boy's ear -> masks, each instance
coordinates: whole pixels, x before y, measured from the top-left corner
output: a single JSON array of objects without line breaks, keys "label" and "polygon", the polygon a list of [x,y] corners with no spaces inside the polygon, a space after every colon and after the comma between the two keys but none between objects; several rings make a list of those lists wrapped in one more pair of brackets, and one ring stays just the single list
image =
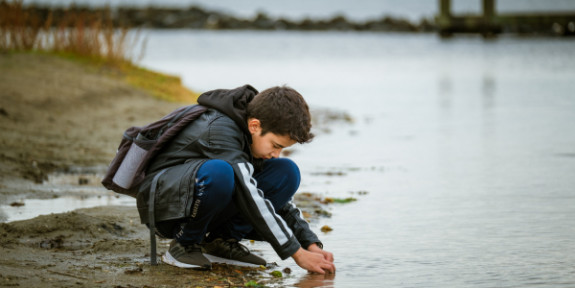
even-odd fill
[{"label": "boy's ear", "polygon": [[251,118],[249,119],[248,120],[248,128],[250,132],[252,135],[258,133],[261,129],[261,121],[255,118]]}]

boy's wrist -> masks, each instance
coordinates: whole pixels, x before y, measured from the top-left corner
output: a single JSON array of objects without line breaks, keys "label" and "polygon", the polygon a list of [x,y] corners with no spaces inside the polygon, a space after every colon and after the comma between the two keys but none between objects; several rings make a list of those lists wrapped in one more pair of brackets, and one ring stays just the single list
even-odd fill
[{"label": "boy's wrist", "polygon": [[307,248],[308,251],[313,252],[321,252],[323,249],[318,245],[316,244],[318,243],[314,243],[310,244]]},{"label": "boy's wrist", "polygon": [[307,250],[317,249],[322,250],[323,250],[323,246],[321,242],[313,242],[315,243],[311,243],[307,248]]},{"label": "boy's wrist", "polygon": [[291,257],[297,262],[302,255],[303,252],[304,254],[304,249],[300,247]]}]

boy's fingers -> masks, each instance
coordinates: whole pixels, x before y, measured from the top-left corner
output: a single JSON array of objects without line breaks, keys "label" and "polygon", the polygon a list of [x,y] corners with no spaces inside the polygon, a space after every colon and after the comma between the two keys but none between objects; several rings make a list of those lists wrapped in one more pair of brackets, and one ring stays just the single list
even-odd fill
[{"label": "boy's fingers", "polygon": [[323,268],[324,271],[329,271],[327,272],[334,273],[335,271],[335,265],[332,263],[325,263],[322,268]]},{"label": "boy's fingers", "polygon": [[330,273],[334,273],[335,271],[335,267],[332,263],[326,262],[328,263],[324,262],[322,263],[316,267],[313,267],[316,269],[312,271],[309,271],[313,273],[324,274],[328,272]]},{"label": "boy's fingers", "polygon": [[334,254],[328,253],[325,255],[327,260],[331,262],[334,262],[334,258],[333,255]]},{"label": "boy's fingers", "polygon": [[325,259],[331,262],[334,262],[334,257],[332,253],[330,252],[324,251],[320,252],[322,253]]},{"label": "boy's fingers", "polygon": [[320,267],[319,266],[316,270],[310,271],[308,272],[320,274],[325,274],[325,270]]}]

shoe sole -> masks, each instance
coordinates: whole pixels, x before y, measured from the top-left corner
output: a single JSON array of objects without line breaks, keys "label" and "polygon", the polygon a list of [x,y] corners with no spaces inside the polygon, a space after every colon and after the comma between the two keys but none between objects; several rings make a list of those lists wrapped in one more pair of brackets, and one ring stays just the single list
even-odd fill
[{"label": "shoe sole", "polygon": [[267,266],[267,262],[266,265],[260,265],[246,262],[242,262],[242,261],[223,258],[209,254],[204,254],[205,257],[213,263],[221,263],[225,264],[232,265],[247,267],[254,267]]},{"label": "shoe sole", "polygon": [[162,261],[167,264],[178,267],[183,268],[194,268],[209,269],[212,267],[205,267],[205,266],[189,264],[181,262],[175,259],[169,252],[170,251],[166,251],[166,252],[162,257]]}]

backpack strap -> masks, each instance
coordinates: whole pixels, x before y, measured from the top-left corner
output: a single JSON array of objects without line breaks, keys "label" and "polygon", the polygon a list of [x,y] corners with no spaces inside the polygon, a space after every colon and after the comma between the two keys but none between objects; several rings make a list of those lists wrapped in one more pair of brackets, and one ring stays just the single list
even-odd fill
[{"label": "backpack strap", "polygon": [[150,255],[151,265],[157,265],[156,256],[156,251],[155,218],[154,210],[155,202],[155,195],[157,188],[157,183],[159,178],[168,168],[162,170],[157,174],[154,177],[151,184],[151,188],[149,196],[148,209],[148,219],[150,234],[150,239],[151,251]]},{"label": "backpack strap", "polygon": [[172,118],[169,123],[168,123],[162,127],[156,136],[156,139],[160,137],[159,136],[163,134],[165,130],[169,129],[171,126],[183,116],[186,114],[197,105],[190,105],[184,109]]}]

